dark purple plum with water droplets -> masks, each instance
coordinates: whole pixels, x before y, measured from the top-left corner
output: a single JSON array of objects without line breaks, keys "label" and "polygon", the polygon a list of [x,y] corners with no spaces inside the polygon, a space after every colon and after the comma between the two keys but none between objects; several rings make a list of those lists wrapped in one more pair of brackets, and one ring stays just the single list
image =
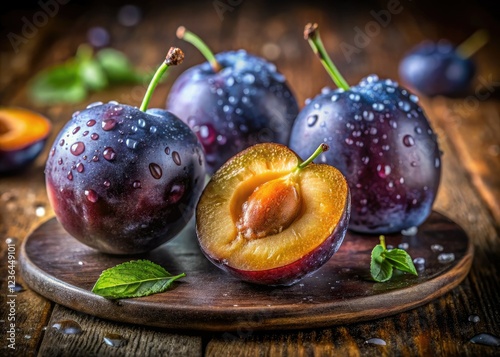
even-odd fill
[{"label": "dark purple plum with water droplets", "polygon": [[424,41],[407,53],[401,61],[399,67],[399,75],[404,84],[423,95],[432,96],[440,95],[453,96],[463,95],[469,90],[476,71],[474,63],[470,58],[465,58],[455,51],[455,47],[450,43],[446,41],[441,41],[436,43],[429,41]]},{"label": "dark purple plum with water droplets", "polygon": [[297,118],[291,132],[290,147],[301,157],[312,151],[318,142],[325,142],[330,146],[330,150],[322,154],[316,161],[330,164],[338,168],[346,177],[350,186],[352,198],[350,229],[360,232],[378,234],[396,232],[421,224],[430,214],[440,180],[441,172],[441,157],[436,137],[422,109],[418,104],[418,98],[391,80],[380,80],[376,75],[371,75],[361,81],[359,85],[353,86],[348,90],[325,90],[306,105]]},{"label": "dark purple plum with water droplets", "polygon": [[205,150],[208,171],[212,173],[231,157],[251,145],[264,142],[275,142],[284,144],[288,142],[292,124],[299,111],[297,103],[282,74],[277,71],[274,64],[240,50],[220,53],[215,56],[222,68],[219,72],[215,73],[208,62],[188,69],[173,84],[167,102],[167,108],[188,124],[197,135]]},{"label": "dark purple plum with water droplets", "polygon": [[115,254],[132,254],[148,251],[171,239],[182,229],[193,214],[195,206],[203,188],[205,171],[203,149],[196,136],[187,125],[171,113],[160,109],[151,109],[145,112],[133,107],[112,102],[106,104],[93,105],[73,116],[56,138],[46,164],[46,182],[49,198],[59,221],[70,234],[82,242],[103,252]]}]

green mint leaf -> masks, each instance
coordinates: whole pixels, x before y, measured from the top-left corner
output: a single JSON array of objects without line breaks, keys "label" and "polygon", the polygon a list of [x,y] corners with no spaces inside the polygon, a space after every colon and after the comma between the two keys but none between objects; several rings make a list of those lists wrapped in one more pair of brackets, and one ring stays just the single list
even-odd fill
[{"label": "green mint leaf", "polygon": [[174,276],[169,273],[162,267],[148,260],[137,260],[120,264],[116,266],[103,271],[94,286],[91,292],[109,299],[140,297],[162,292],[168,289],[173,281],[185,276],[184,273]]},{"label": "green mint leaf", "polygon": [[82,81],[79,71],[79,64],[75,61],[69,61],[64,64],[48,68],[35,76],[29,85],[28,93],[33,101],[43,104],[51,104],[64,102],[69,103],[76,103],[81,101],[87,96],[87,91]]},{"label": "green mint leaf", "polygon": [[393,267],[399,270],[418,276],[418,274],[416,270],[411,257],[405,250],[396,248],[386,252],[384,257],[391,263]]},{"label": "green mint leaf", "polygon": [[146,83],[151,79],[154,74],[146,74],[138,73],[134,68],[124,53],[114,49],[108,48],[99,51],[96,55],[96,60],[105,73],[110,82],[115,83]]},{"label": "green mint leaf", "polygon": [[79,73],[84,84],[88,89],[97,91],[104,89],[108,84],[108,80],[105,73],[96,61],[91,59],[86,61],[81,62],[79,69]]},{"label": "green mint leaf", "polygon": [[393,269],[392,265],[385,259],[384,255],[386,251],[384,247],[380,244],[376,245],[372,251],[371,257],[370,272],[373,279],[378,282],[383,282],[388,280],[392,277]]}]

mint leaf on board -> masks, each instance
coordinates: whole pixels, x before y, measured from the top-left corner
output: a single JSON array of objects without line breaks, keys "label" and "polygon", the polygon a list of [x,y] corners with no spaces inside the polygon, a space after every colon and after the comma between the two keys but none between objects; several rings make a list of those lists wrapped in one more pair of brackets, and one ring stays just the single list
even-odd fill
[{"label": "mint leaf on board", "polygon": [[417,276],[418,275],[410,255],[405,250],[397,249],[387,250],[385,243],[385,238],[382,234],[380,237],[380,243],[373,248],[371,256],[370,272],[373,279],[378,282],[384,282],[392,279],[393,269],[397,269],[401,271],[410,273]]},{"label": "mint leaf on board", "polygon": [[185,277],[184,273],[174,276],[169,273],[162,267],[148,260],[137,260],[123,263],[103,271],[94,286],[91,292],[109,299],[115,299],[136,297],[140,297],[163,292],[169,288],[174,281],[180,278]]}]

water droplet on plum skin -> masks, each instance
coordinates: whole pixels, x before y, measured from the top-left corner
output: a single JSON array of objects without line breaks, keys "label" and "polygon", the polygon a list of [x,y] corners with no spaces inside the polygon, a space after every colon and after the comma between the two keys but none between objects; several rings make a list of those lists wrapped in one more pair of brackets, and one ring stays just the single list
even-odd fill
[{"label": "water droplet on plum skin", "polygon": [[112,130],[116,125],[117,123],[115,119],[106,119],[104,120],[103,120],[101,125],[103,130],[108,131]]},{"label": "water droplet on plum skin", "polygon": [[115,160],[116,156],[116,152],[110,147],[106,147],[103,152],[103,156],[106,160],[111,161]]},{"label": "water droplet on plum skin", "polygon": [[82,173],[84,170],[84,165],[82,163],[78,163],[76,166],[76,168],[77,172]]},{"label": "water droplet on plum skin", "polygon": [[99,139],[99,135],[96,133],[92,133],[94,134],[91,134],[90,138],[93,140],[97,140]]},{"label": "water droplet on plum skin", "polygon": [[133,182],[132,185],[133,188],[138,189],[142,188],[142,185],[140,181],[137,180]]},{"label": "water droplet on plum skin", "polygon": [[172,158],[175,164],[179,166],[182,164],[180,155],[179,154],[177,151],[173,151],[172,154]]},{"label": "water droplet on plum skin", "polygon": [[149,165],[149,169],[152,176],[156,179],[160,179],[162,176],[162,170],[160,166],[158,164],[154,163],[150,163]]},{"label": "water droplet on plum skin", "polygon": [[99,197],[98,196],[97,192],[91,189],[87,189],[89,190],[85,190],[84,193],[88,201],[92,202],[93,203],[97,202]]},{"label": "water droplet on plum skin", "polygon": [[309,115],[311,116],[307,117],[307,125],[310,127],[314,126],[317,123],[318,119],[318,115]]},{"label": "water droplet on plum skin", "polygon": [[76,134],[80,129],[80,126],[78,126],[74,128],[72,132],[72,134]]},{"label": "water droplet on plum skin", "polygon": [[83,153],[85,149],[85,144],[82,142],[77,142],[70,146],[70,151],[73,155],[77,156]]},{"label": "water droplet on plum skin", "polygon": [[414,146],[415,142],[414,138],[410,135],[405,135],[403,138],[403,144],[408,147]]},{"label": "water droplet on plum skin", "polygon": [[92,119],[88,121],[87,121],[86,125],[89,127],[91,127],[95,125],[96,124],[96,120]]}]

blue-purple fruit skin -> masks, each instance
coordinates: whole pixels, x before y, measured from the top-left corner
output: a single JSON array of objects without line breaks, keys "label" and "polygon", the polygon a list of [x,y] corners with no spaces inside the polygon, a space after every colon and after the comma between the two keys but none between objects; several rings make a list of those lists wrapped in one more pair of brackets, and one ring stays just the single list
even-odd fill
[{"label": "blue-purple fruit skin", "polygon": [[293,122],[299,111],[297,103],[282,74],[276,71],[276,65],[240,50],[220,53],[215,56],[223,69],[215,74],[208,62],[195,66],[182,73],[172,86],[167,102],[167,108],[187,123],[197,135],[205,150],[208,172],[213,173],[225,162],[237,153],[254,144],[265,142],[287,143]]},{"label": "blue-purple fruit skin", "polygon": [[402,81],[409,87],[423,95],[432,96],[442,95],[449,96],[456,96],[465,94],[470,88],[471,82],[476,72],[475,66],[472,60],[461,56],[450,43],[442,41],[437,43],[426,41],[418,45],[407,54],[405,56],[400,63],[399,68],[399,74]]},{"label": "blue-purple fruit skin", "polygon": [[186,224],[193,214],[204,184],[205,164],[201,145],[189,127],[171,113],[160,109],[153,109],[143,112],[134,107],[111,102],[107,104],[96,105],[74,114],[56,138],[46,164],[46,185],[50,201],[60,223],[76,239],[102,252],[114,254],[135,254],[152,250],[175,236]]},{"label": "blue-purple fruit skin", "polygon": [[441,155],[436,137],[422,109],[418,104],[418,98],[391,80],[380,80],[376,75],[371,75],[361,81],[359,85],[351,87],[349,91],[337,90],[325,90],[306,105],[297,118],[293,127],[289,146],[301,157],[313,151],[318,142],[325,142],[330,146],[330,150],[322,154],[316,161],[330,164],[339,169],[346,177],[351,190],[352,202],[350,230],[371,234],[385,234],[397,232],[423,223],[430,213],[435,199],[441,176]]}]

